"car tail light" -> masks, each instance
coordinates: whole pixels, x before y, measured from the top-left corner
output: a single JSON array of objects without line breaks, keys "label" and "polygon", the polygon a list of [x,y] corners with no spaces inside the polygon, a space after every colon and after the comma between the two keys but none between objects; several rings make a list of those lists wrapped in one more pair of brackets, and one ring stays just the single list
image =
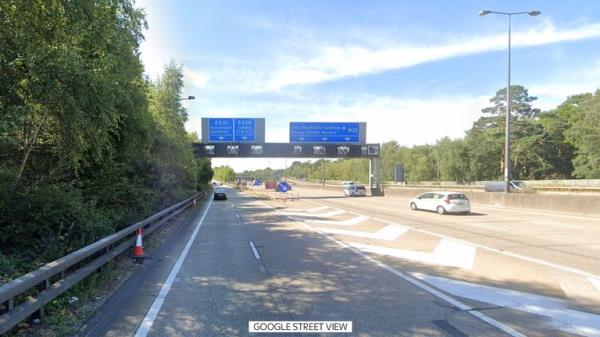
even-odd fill
[{"label": "car tail light", "polygon": [[444,201],[446,204],[451,204],[450,200],[447,198],[445,198]]}]

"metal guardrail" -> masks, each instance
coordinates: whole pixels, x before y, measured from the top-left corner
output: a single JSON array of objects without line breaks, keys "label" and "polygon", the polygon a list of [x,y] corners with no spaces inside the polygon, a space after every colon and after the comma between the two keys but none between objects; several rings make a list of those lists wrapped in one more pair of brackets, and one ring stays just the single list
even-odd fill
[{"label": "metal guardrail", "polygon": [[4,333],[33,314],[41,318],[44,314],[44,306],[53,300],[83,279],[100,268],[115,257],[121,254],[135,243],[135,233],[138,228],[142,228],[144,237],[149,234],[194,203],[198,198],[206,198],[208,192],[202,192],[169,207],[143,220],[45,265],[38,269],[0,286],[0,334]]}]

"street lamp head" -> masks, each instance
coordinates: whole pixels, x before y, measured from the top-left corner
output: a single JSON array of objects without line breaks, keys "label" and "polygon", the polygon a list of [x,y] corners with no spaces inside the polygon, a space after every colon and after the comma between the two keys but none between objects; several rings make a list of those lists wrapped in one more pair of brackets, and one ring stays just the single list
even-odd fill
[{"label": "street lamp head", "polygon": [[535,10],[531,10],[533,11],[529,11],[528,14],[531,16],[537,16],[541,14],[541,11]]},{"label": "street lamp head", "polygon": [[481,12],[480,10],[479,16],[484,16],[489,14],[493,12],[490,10],[482,10]]}]

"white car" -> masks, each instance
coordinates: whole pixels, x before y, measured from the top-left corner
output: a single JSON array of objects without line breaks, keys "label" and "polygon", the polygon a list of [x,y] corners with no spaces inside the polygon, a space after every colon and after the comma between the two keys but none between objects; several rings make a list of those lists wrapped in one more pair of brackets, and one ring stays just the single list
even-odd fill
[{"label": "white car", "polygon": [[346,185],[344,188],[344,195],[347,196],[366,196],[366,189],[364,186],[360,185],[356,185],[352,184],[354,185]]},{"label": "white car", "polygon": [[417,210],[421,209],[424,210],[435,211],[439,214],[452,213],[459,213],[468,214],[470,211],[470,202],[465,193],[444,191],[438,192],[430,192],[424,193],[410,200],[409,206],[413,210]]}]

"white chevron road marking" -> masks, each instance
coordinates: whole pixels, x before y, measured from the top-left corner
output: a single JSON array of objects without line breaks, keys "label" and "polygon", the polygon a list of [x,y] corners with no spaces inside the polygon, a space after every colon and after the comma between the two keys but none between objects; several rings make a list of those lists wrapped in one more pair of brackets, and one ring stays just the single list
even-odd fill
[{"label": "white chevron road marking", "polygon": [[331,228],[318,228],[322,231],[326,233],[358,237],[362,237],[366,238],[384,240],[389,241],[393,241],[405,233],[410,229],[399,225],[391,224],[373,233],[364,232]]},{"label": "white chevron road marking", "polygon": [[329,207],[324,206],[322,207],[316,207],[307,209],[291,208],[286,208],[285,211],[288,212],[317,212],[325,210],[329,208]]},{"label": "white chevron road marking", "polygon": [[281,213],[286,214],[284,215],[303,217],[331,217],[339,215],[346,213],[346,211],[338,209],[332,211],[324,213],[312,213],[312,214],[300,212],[292,212],[282,211]]},{"label": "white chevron road marking", "polygon": [[367,216],[358,216],[353,218],[345,220],[336,221],[330,220],[315,220],[307,219],[308,222],[315,223],[329,225],[351,226],[355,225],[361,222],[363,222],[369,219],[369,217]]},{"label": "white chevron road marking", "polygon": [[401,249],[382,247],[371,245],[348,242],[348,245],[366,252],[390,256],[423,263],[463,268],[464,269],[472,269],[475,257],[476,249],[475,247],[451,240],[442,239],[433,252],[431,253]]},{"label": "white chevron road marking", "polygon": [[412,275],[421,280],[436,287],[441,290],[453,295],[499,306],[539,315],[545,316],[552,327],[564,331],[580,335],[600,337],[600,315],[570,309],[567,301],[560,299],[488,286],[480,285],[438,277],[414,273]]}]

